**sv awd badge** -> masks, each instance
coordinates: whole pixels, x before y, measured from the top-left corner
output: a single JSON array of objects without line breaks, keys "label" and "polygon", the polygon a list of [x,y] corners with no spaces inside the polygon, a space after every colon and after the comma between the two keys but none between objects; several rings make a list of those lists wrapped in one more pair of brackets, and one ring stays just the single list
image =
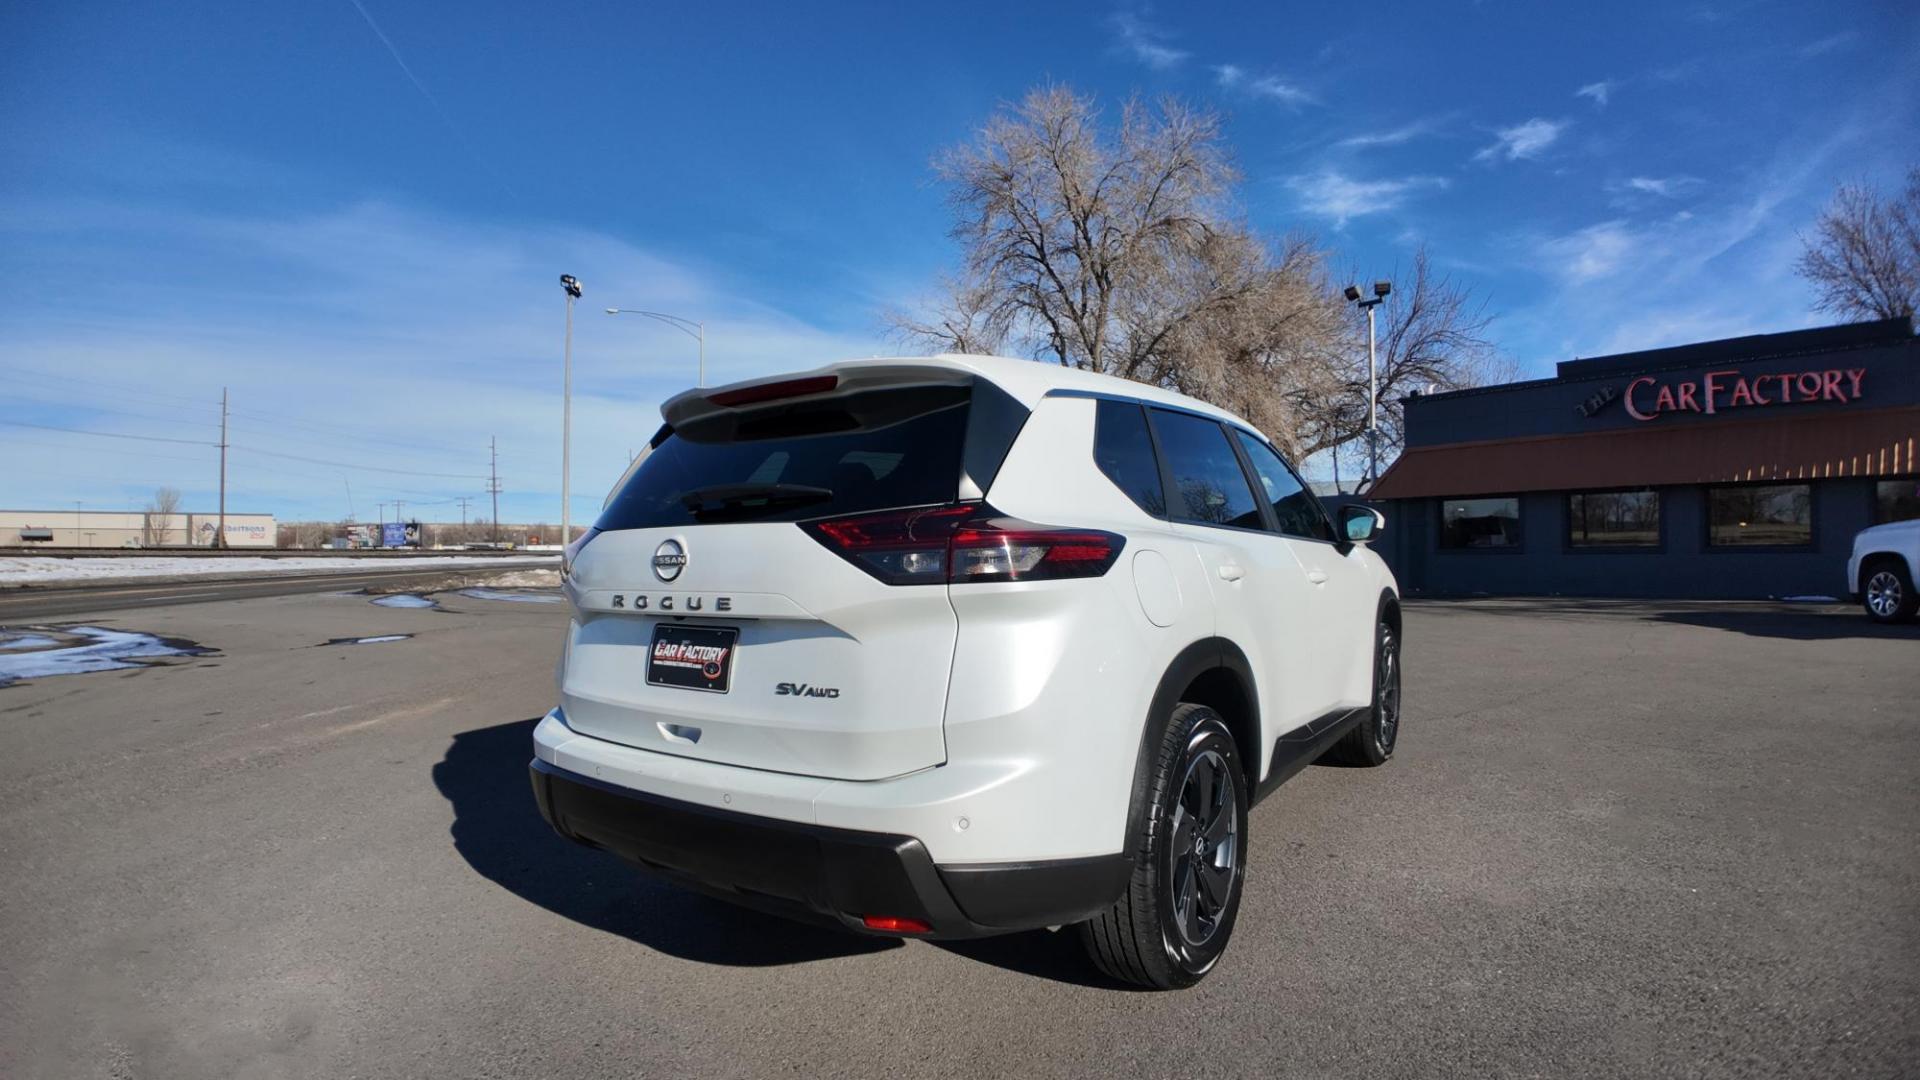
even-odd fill
[{"label": "sv awd badge", "polygon": [[781,682],[776,685],[776,696],[794,696],[818,698],[838,698],[841,690],[833,688],[818,687],[803,683]]}]

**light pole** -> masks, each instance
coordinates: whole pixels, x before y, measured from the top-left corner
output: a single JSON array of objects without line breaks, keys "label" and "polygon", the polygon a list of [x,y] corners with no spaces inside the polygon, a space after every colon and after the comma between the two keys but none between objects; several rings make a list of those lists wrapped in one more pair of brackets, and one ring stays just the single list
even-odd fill
[{"label": "light pole", "polygon": [[631,314],[643,316],[668,324],[695,338],[699,344],[697,378],[696,386],[704,387],[704,323],[672,315],[645,310],[610,307],[605,309],[607,315]]},{"label": "light pole", "polygon": [[1378,279],[1373,286],[1373,297],[1364,299],[1357,285],[1349,285],[1344,291],[1345,297],[1366,311],[1369,327],[1367,437],[1369,462],[1366,480],[1369,487],[1378,477],[1377,457],[1378,443],[1375,309],[1391,293],[1391,282]]},{"label": "light pole", "polygon": [[572,275],[561,274],[560,282],[566,294],[566,329],[563,386],[563,419],[562,544],[571,544],[570,515],[570,431],[571,337],[574,303],[582,294],[582,284]]}]

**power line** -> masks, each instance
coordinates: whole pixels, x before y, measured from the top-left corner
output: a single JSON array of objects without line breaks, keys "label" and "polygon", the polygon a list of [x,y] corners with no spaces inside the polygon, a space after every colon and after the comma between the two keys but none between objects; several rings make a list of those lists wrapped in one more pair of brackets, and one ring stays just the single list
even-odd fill
[{"label": "power line", "polygon": [[211,410],[217,408],[204,398],[148,389],[127,383],[115,383],[47,372],[0,363],[0,369],[20,375],[61,382],[73,383],[104,390],[109,393],[123,397],[136,396],[150,398],[167,398],[196,407]]},{"label": "power line", "polygon": [[214,420],[192,420],[138,413],[86,404],[50,403],[59,408],[132,418],[175,425],[204,428],[212,424]]},{"label": "power line", "polygon": [[0,419],[0,424],[90,436],[213,447],[219,447],[219,443],[194,440],[102,432],[40,424],[14,420]]},{"label": "power line", "polygon": [[[0,370],[36,378],[76,384],[89,388],[89,393],[175,409],[186,407],[199,408],[217,416],[220,407],[200,398],[150,390],[127,383],[116,383],[59,375],[0,363]],[[231,416],[260,420],[277,425],[291,425],[312,429],[323,435],[343,435],[356,438],[379,437],[383,445],[455,453],[466,453],[468,448],[446,443],[395,440],[373,429],[336,424],[265,410],[231,410]],[[67,407],[192,426],[193,421],[128,412],[84,404],[56,403]],[[235,426],[233,430],[285,438],[289,433],[280,430],[268,431]],[[164,398],[185,403],[179,406],[153,399]],[[215,418],[210,415],[204,423],[212,424]],[[60,388],[50,388],[42,392],[51,393]]]},{"label": "power line", "polygon": [[452,479],[475,480],[484,478],[476,474],[453,474],[362,465],[273,452],[249,446],[240,446],[236,444],[234,448],[258,455],[333,467],[405,475]]},{"label": "power line", "polygon": [[[76,451],[70,444],[58,442],[42,442],[9,440],[7,446],[27,446],[45,449],[57,449],[77,452],[115,454],[141,457],[144,460],[170,461],[204,465],[204,460],[174,455],[158,454],[139,448],[99,446],[86,448],[82,451]],[[57,467],[59,463],[52,463],[52,467]]]}]

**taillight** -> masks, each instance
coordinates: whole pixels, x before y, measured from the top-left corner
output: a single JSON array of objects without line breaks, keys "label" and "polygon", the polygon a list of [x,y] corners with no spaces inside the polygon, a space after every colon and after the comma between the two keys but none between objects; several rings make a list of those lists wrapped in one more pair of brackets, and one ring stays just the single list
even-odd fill
[{"label": "taillight", "polygon": [[965,504],[849,516],[804,523],[801,527],[826,547],[887,584],[985,583],[1102,576],[1114,564],[1125,544],[1124,538],[1105,531],[1055,528],[1004,517],[985,504]]},{"label": "taillight", "polygon": [[931,926],[923,920],[908,917],[867,915],[862,917],[863,925],[868,929],[881,931],[912,934],[926,934],[931,932]]}]

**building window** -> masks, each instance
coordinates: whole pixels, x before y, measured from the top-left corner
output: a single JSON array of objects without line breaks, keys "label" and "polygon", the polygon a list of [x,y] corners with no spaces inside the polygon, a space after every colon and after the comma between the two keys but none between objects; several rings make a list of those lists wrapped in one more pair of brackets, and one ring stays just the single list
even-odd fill
[{"label": "building window", "polygon": [[1709,488],[1707,492],[1709,515],[1709,544],[1718,547],[1773,546],[1806,546],[1812,543],[1811,486],[1806,484],[1788,484]]},{"label": "building window", "polygon": [[1442,519],[1439,542],[1442,549],[1518,549],[1521,543],[1519,501],[1517,497],[1450,499],[1441,501]]},{"label": "building window", "polygon": [[1574,493],[1567,495],[1569,544],[1573,547],[1656,547],[1660,540],[1660,496],[1652,490]]},{"label": "building window", "polygon": [[1874,524],[1881,524],[1890,522],[1920,519],[1920,476],[1877,481],[1875,491]]}]

